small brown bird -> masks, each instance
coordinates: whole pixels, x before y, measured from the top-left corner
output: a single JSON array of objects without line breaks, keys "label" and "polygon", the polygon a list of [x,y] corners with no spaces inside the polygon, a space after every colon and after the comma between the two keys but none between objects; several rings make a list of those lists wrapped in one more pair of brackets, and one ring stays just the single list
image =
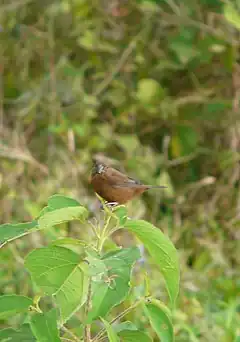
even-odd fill
[{"label": "small brown bird", "polygon": [[143,193],[143,192],[152,188],[165,188],[165,186],[155,186],[142,184],[142,183],[129,177],[121,172],[98,161],[94,160],[94,164],[91,175],[90,180],[95,192],[108,202],[113,203],[123,204],[127,202],[137,196]]}]

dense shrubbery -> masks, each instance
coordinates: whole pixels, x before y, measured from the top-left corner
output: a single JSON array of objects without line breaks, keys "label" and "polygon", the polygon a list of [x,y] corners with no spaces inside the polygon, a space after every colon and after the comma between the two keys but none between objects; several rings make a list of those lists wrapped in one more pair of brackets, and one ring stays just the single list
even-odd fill
[{"label": "dense shrubbery", "polygon": [[[146,218],[168,235],[179,251],[181,267],[181,289],[177,308],[173,314],[176,341],[237,341],[239,323],[239,216],[240,134],[239,101],[240,92],[239,43],[240,15],[237,3],[212,0],[150,1],[104,1],[66,0],[62,1],[3,1],[0,6],[1,39],[0,64],[1,77],[0,114],[0,165],[1,223],[30,221],[37,216],[49,197],[55,193],[61,193],[78,199],[82,205],[93,210],[95,199],[88,183],[92,155],[101,152],[121,163],[127,172],[147,183],[168,185],[168,190],[163,193],[150,192],[127,206],[130,218]],[[0,287],[2,294],[18,293],[29,296],[33,290],[29,276],[22,268],[23,258],[31,249],[48,244],[60,236],[68,236],[92,240],[87,229],[80,230],[72,223],[59,229],[54,228],[27,236],[1,249]],[[158,298],[165,298],[164,288],[159,281],[159,274],[152,260],[148,257],[151,292]],[[141,312],[136,310],[129,319],[142,328],[146,322],[141,321]],[[10,325],[17,327],[23,321],[22,317],[1,322],[3,327]],[[125,246],[129,245],[129,238],[124,235],[114,237]]]}]

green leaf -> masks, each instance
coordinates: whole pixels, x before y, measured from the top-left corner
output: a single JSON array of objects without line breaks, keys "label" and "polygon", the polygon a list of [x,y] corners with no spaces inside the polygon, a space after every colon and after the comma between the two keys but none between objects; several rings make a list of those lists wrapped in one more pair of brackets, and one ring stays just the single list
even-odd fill
[{"label": "green leaf", "polygon": [[178,143],[178,152],[177,156],[175,153],[174,157],[184,156],[189,154],[195,151],[198,143],[199,138],[197,132],[193,128],[183,125],[178,125],[176,129],[176,133],[177,134],[173,135],[175,144]]},{"label": "green leaf", "polygon": [[2,295],[4,296],[0,296],[0,319],[6,318],[15,315],[15,314],[28,311],[29,308],[33,303],[32,299],[29,298],[24,296],[18,295]]},{"label": "green leaf", "polygon": [[51,212],[57,209],[67,208],[72,207],[81,207],[81,204],[77,201],[74,199],[63,195],[57,194],[55,194],[48,199],[48,205],[42,209],[38,217],[38,219],[44,215],[49,212]]},{"label": "green leaf", "polygon": [[95,276],[100,277],[104,274],[107,274],[107,268],[104,262],[104,261],[97,257],[90,254],[88,254],[88,256],[86,258],[89,264],[89,273],[91,276]]},{"label": "green leaf", "polygon": [[154,299],[149,303],[145,305],[145,312],[148,317],[153,328],[162,342],[173,342],[174,340],[174,335],[172,322],[170,316],[169,310],[159,301]]},{"label": "green leaf", "polygon": [[131,322],[127,321],[113,326],[115,332],[117,332],[117,333],[120,338],[122,342],[133,342],[137,341],[142,342],[151,342],[152,340],[148,335],[143,332],[139,331],[135,325]]},{"label": "green leaf", "polygon": [[86,294],[87,278],[86,274],[81,267],[81,261],[79,255],[72,251],[63,247],[55,246],[49,246],[51,247],[37,249],[31,252],[26,258],[25,265],[31,274],[33,281],[48,295],[53,295],[60,309],[61,320],[64,322],[71,317],[72,314],[84,303]]},{"label": "green leaf", "polygon": [[240,30],[240,15],[234,5],[230,1],[225,3],[223,8],[224,10],[224,14],[227,21],[231,24],[237,29]]},{"label": "green leaf", "polygon": [[120,226],[124,225],[127,219],[127,210],[125,206],[123,205],[122,205],[115,207],[113,210],[113,212],[117,217],[119,221],[119,226]]},{"label": "green leaf", "polygon": [[114,330],[118,333],[124,330],[132,331],[136,331],[138,330],[136,326],[131,322],[129,321],[124,321],[126,322],[122,322],[118,324],[114,325]]},{"label": "green leaf", "polygon": [[18,238],[25,235],[30,231],[35,229],[38,228],[38,223],[35,219],[34,221],[30,222],[15,224],[11,224],[7,223],[7,224],[0,225],[0,248],[8,242]]},{"label": "green leaf", "polygon": [[77,246],[86,247],[87,245],[87,243],[85,241],[68,237],[66,238],[60,238],[56,240],[54,240],[51,244],[51,245],[58,246],[62,246],[67,248],[69,248],[65,246]]},{"label": "green leaf", "polygon": [[87,218],[88,214],[88,210],[81,206],[78,207],[70,207],[62,208],[51,211],[45,213],[40,217],[38,221],[40,229],[51,228],[49,227],[73,220],[79,219],[83,221]]},{"label": "green leaf", "polygon": [[37,339],[38,342],[61,342],[57,326],[57,313],[56,309],[52,309],[51,311],[44,313],[36,313],[31,317],[30,324],[33,333]]},{"label": "green leaf", "polygon": [[48,199],[48,206],[54,209],[57,209],[69,207],[78,207],[82,205],[79,202],[72,198],[65,196],[57,194],[56,194],[52,196]]},{"label": "green leaf", "polygon": [[0,330],[0,341],[3,342],[35,342],[36,340],[31,331],[29,324],[25,324],[21,326],[19,330],[15,330],[11,328],[8,328]]},{"label": "green leaf", "polygon": [[144,333],[139,331],[128,330],[124,330],[117,334],[120,338],[121,342],[137,342],[135,341],[142,342],[151,342],[152,340],[148,335]]},{"label": "green leaf", "polygon": [[93,279],[92,292],[93,290],[92,305],[92,309],[89,313],[87,322],[91,323],[90,322],[100,316],[103,317],[108,313],[111,308],[121,303],[126,297],[129,291],[130,287],[130,275],[133,264],[140,256],[139,248],[135,247],[134,248],[124,249],[107,253],[102,259],[106,267],[107,273],[102,274],[101,278]]},{"label": "green leaf", "polygon": [[124,227],[135,234],[142,242],[151,255],[155,262],[159,267],[163,275],[172,305],[174,306],[178,295],[179,289],[180,274],[178,257],[177,252],[174,246],[167,236],[166,236],[157,228],[151,224],[145,221],[141,220],[128,220]]},{"label": "green leaf", "polygon": [[120,341],[112,326],[107,321],[102,318],[103,319],[101,319],[104,324],[104,325],[106,329],[109,341],[110,342],[118,342]]}]

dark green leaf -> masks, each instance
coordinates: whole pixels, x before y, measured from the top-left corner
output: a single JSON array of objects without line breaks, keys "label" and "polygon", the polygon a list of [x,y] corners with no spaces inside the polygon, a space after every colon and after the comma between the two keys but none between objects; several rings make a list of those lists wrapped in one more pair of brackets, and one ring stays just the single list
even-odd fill
[{"label": "dark green leaf", "polygon": [[103,260],[107,270],[106,274],[104,273],[100,279],[96,278],[94,282],[93,278],[93,288],[92,309],[89,314],[88,319],[88,323],[100,316],[103,317],[106,315],[111,308],[121,303],[126,297],[129,291],[130,285],[130,275],[133,264],[140,257],[140,253],[137,247],[126,249],[111,252],[105,255],[102,259]]},{"label": "dark green leaf", "polygon": [[224,8],[223,6],[224,12],[225,18],[226,18],[228,22],[232,24],[236,29],[240,30],[240,15],[235,5],[230,2],[226,2],[225,4],[224,2]]},{"label": "dark green leaf", "polygon": [[21,312],[26,312],[31,305],[33,304],[32,299],[24,296],[18,295],[2,295],[4,296],[0,296],[0,319],[6,318],[14,315]]},{"label": "dark green leaf", "polygon": [[21,326],[19,330],[15,330],[11,328],[7,328],[2,330],[0,330],[0,341],[3,342],[35,342],[36,340],[32,333],[32,332],[29,325],[27,324],[25,324]]},{"label": "dark green leaf", "polygon": [[124,227],[135,234],[142,242],[151,255],[155,262],[159,267],[163,275],[172,305],[175,305],[175,302],[178,295],[179,289],[180,274],[178,257],[177,252],[174,246],[167,236],[164,235],[159,229],[155,227],[151,224],[145,221],[141,220],[128,220]]},{"label": "dark green leaf", "polygon": [[61,342],[57,326],[57,314],[56,309],[52,309],[52,310],[46,313],[36,313],[31,317],[30,324],[33,333],[37,339],[38,342]]},{"label": "dark green leaf", "polygon": [[7,224],[0,225],[0,247],[4,245],[6,243],[13,240],[18,238],[26,234],[30,231],[35,230],[37,227],[38,229],[38,223],[35,219],[34,221],[30,222],[15,224],[11,224],[7,223]]},{"label": "dark green leaf", "polygon": [[171,320],[169,311],[160,301],[156,300],[152,300],[151,302],[145,305],[145,312],[148,317],[153,328],[162,342],[173,342],[174,340],[174,336],[172,322]]}]

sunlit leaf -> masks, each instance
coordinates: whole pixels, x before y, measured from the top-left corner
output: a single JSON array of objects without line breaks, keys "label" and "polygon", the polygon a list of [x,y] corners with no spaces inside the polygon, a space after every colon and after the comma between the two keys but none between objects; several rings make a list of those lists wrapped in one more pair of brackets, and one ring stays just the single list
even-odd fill
[{"label": "sunlit leaf", "polygon": [[34,221],[30,222],[15,224],[11,224],[7,223],[7,224],[0,225],[0,247],[4,245],[6,243],[13,240],[25,235],[26,234],[31,231],[33,231],[37,228],[40,228],[38,227],[38,223],[35,219]]},{"label": "sunlit leaf", "polygon": [[60,310],[61,320],[65,321],[84,303],[86,296],[87,278],[85,273],[81,267],[81,261],[79,255],[68,249],[57,246],[49,246],[51,247],[37,249],[31,252],[26,258],[25,265],[31,274],[32,278],[37,285],[43,290],[46,295],[53,295]]},{"label": "sunlit leaf", "polygon": [[164,305],[164,304],[157,300],[153,299],[151,302],[145,305],[145,312],[148,317],[153,328],[162,342],[173,342],[174,338],[173,327],[169,310]]},{"label": "sunlit leaf", "polygon": [[77,207],[82,205],[78,202],[78,201],[74,199],[63,195],[57,194],[56,194],[52,196],[48,199],[48,206],[49,206],[54,209],[57,209],[69,207]]},{"label": "sunlit leaf", "polygon": [[142,242],[147,250],[154,260],[156,264],[160,269],[163,275],[172,305],[174,305],[179,291],[179,285],[180,277],[179,264],[177,252],[174,246],[167,236],[164,235],[159,229],[155,227],[151,224],[145,221],[141,220],[128,220],[124,227],[135,234]]},{"label": "sunlit leaf", "polygon": [[106,329],[109,341],[110,342],[120,342],[120,341],[112,326],[105,320],[102,317],[102,321]]},{"label": "sunlit leaf", "polygon": [[80,220],[84,221],[87,217],[88,216],[88,212],[84,207],[80,206],[79,207],[73,206],[75,207],[66,207],[47,212],[42,215],[39,219],[38,221],[40,229],[44,229],[49,228],[55,225],[56,225],[73,220]]},{"label": "sunlit leaf", "polygon": [[0,319],[10,317],[18,313],[22,312],[26,312],[33,303],[32,299],[24,296],[18,295],[2,295],[4,296],[0,296]]}]

